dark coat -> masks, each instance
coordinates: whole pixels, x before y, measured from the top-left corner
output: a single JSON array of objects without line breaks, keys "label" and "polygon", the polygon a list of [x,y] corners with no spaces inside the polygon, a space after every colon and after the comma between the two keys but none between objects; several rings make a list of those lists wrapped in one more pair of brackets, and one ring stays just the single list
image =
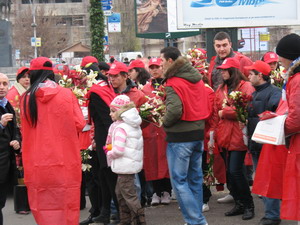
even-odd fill
[{"label": "dark coat", "polygon": [[3,114],[7,113],[11,113],[15,116],[13,117],[13,121],[10,121],[4,129],[0,129],[0,183],[12,182],[15,183],[17,182],[16,164],[15,161],[15,151],[10,145],[11,140],[16,140],[20,141],[20,136],[17,131],[17,127],[16,123],[15,114],[14,110],[10,103],[8,102],[5,108],[4,110],[4,108],[0,106],[0,118]]},{"label": "dark coat", "polygon": [[247,126],[248,130],[249,142],[248,147],[251,152],[260,152],[262,148],[262,145],[255,142],[251,140],[251,138],[253,134],[257,124],[259,121],[258,113],[259,114],[265,111],[270,111],[275,112],[281,98],[281,90],[277,87],[276,87],[269,82],[266,83],[255,87],[256,91],[252,93],[253,99],[248,108],[248,124]]}]

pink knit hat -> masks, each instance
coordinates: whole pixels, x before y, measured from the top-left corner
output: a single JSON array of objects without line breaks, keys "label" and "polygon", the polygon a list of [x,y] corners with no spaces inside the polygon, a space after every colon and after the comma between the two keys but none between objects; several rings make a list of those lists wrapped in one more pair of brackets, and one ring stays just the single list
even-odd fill
[{"label": "pink knit hat", "polygon": [[117,110],[121,109],[121,107],[122,107],[129,104],[130,102],[130,98],[128,96],[124,95],[118,95],[118,96],[114,98],[110,105],[110,107],[111,107]]}]

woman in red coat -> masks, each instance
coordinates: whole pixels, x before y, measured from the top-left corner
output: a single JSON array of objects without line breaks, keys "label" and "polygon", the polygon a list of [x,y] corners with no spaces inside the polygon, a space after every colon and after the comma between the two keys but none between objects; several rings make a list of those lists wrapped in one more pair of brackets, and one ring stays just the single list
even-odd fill
[{"label": "woman in red coat", "polygon": [[[166,151],[167,143],[165,139],[166,135],[164,129],[156,126],[149,122],[149,125],[143,128],[144,147],[144,166],[145,176],[147,181],[152,181],[154,194],[152,198],[151,205],[166,204],[170,204],[171,186],[166,155]],[[157,91],[162,91],[161,83],[163,79],[163,72],[160,65],[161,63],[161,58],[151,58],[149,64],[149,70],[152,76],[149,82],[144,86],[142,90],[146,96],[148,96],[151,98],[155,97]]]},{"label": "woman in red coat", "polygon": [[289,137],[288,142],[289,147],[283,181],[283,190],[281,210],[281,218],[283,219],[300,221],[300,147],[300,86],[300,36],[296,34],[289,34],[280,40],[276,48],[276,52],[279,56],[279,60],[284,68],[287,70],[287,75],[288,79],[285,87],[286,93],[286,98],[288,106],[288,114],[286,119],[284,128],[285,130],[285,135]]},{"label": "woman in red coat", "polygon": [[71,90],[63,88],[58,85],[54,82],[54,75],[51,61],[45,57],[39,57],[31,61],[29,73],[31,80],[31,86],[25,94],[21,103],[21,116],[23,140],[23,161],[25,174],[24,178],[28,191],[29,204],[32,212],[37,224],[42,225],[52,225],[56,224],[65,225],[73,225],[78,224],[79,220],[80,193],[81,177],[81,161],[79,149],[78,133],[83,129],[85,122],[77,100]]},{"label": "woman in red coat", "polygon": [[[231,105],[228,105],[228,95],[233,91],[239,91],[251,95],[254,90],[250,82],[246,82],[247,78],[239,71],[239,61],[234,58],[228,58],[217,68],[222,70],[221,73],[223,80],[223,84],[220,85],[216,92],[213,113],[213,121],[212,129],[215,133],[215,138],[218,146],[222,148],[222,153],[225,159],[227,170],[227,182],[229,190],[235,201],[235,207],[224,215],[227,216],[233,216],[243,214],[242,220],[248,220],[254,218],[254,205],[247,179],[243,172],[243,166],[245,155],[247,151],[247,147],[244,143],[242,130],[238,121],[236,113]],[[212,149],[213,146],[208,146]]]}]

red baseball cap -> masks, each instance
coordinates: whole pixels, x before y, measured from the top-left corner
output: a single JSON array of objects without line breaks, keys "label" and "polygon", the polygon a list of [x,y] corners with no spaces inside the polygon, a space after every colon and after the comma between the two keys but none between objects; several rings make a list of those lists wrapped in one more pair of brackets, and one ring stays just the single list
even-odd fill
[{"label": "red baseball cap", "polygon": [[252,66],[245,66],[244,68],[247,70],[255,70],[263,74],[264,75],[270,75],[271,69],[270,65],[268,63],[258,60],[257,61],[256,60]]},{"label": "red baseball cap", "polygon": [[264,56],[263,58],[264,62],[268,63],[277,62],[279,61],[279,58],[277,54],[273,52],[267,52]]},{"label": "red baseball cap", "polygon": [[[45,57],[38,57],[36,58],[31,60],[30,65],[29,71],[36,70],[49,70],[53,71],[52,65],[52,61],[49,58]],[[47,67],[43,65],[47,62],[50,62],[51,63],[51,67]]]},{"label": "red baseball cap", "polygon": [[27,71],[29,71],[29,68],[24,66],[22,67],[17,70],[17,75],[16,73],[17,76],[26,70]]},{"label": "red baseball cap", "polygon": [[140,60],[135,60],[131,61],[131,62],[128,67],[128,70],[135,68],[135,67],[140,68],[145,68],[145,64]]},{"label": "red baseball cap", "polygon": [[80,68],[84,68],[87,64],[92,63],[98,63],[98,62],[97,58],[96,58],[92,56],[87,56],[83,58],[80,66],[82,67]]},{"label": "red baseball cap", "polygon": [[240,67],[240,63],[236,58],[232,57],[228,58],[227,58],[223,61],[222,65],[218,66],[217,69],[226,69],[234,67],[232,68],[238,68]]},{"label": "red baseball cap", "polygon": [[120,73],[120,72],[124,72],[128,73],[128,69],[126,65],[124,63],[120,62],[114,62],[111,66],[109,71],[107,73],[111,75],[116,75]]},{"label": "red baseball cap", "polygon": [[160,66],[161,64],[161,60],[162,62],[161,58],[151,58],[149,62],[148,68],[149,67],[153,65]]}]

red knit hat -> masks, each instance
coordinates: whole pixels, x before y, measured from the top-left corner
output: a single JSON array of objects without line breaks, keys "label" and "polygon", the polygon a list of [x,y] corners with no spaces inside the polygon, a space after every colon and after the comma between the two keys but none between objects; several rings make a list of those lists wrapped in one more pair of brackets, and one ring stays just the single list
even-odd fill
[{"label": "red knit hat", "polygon": [[270,75],[271,69],[270,65],[268,63],[258,60],[257,61],[256,60],[252,66],[245,66],[244,68],[247,70],[255,70],[267,76]]},{"label": "red knit hat", "polygon": [[236,58],[230,57],[231,58],[227,58],[223,61],[222,65],[217,67],[217,69],[226,69],[234,67],[232,68],[238,68],[240,67],[240,63]]},{"label": "red knit hat", "polygon": [[97,58],[96,58],[92,56],[87,56],[83,58],[80,66],[82,67],[80,68],[84,68],[87,64],[92,63],[98,63],[98,62]]},{"label": "red knit hat", "polygon": [[131,61],[131,62],[128,67],[128,70],[135,68],[145,68],[145,63],[144,65],[143,61],[139,60],[135,60]]},{"label": "red knit hat", "polygon": [[128,69],[126,65],[124,63],[120,62],[114,62],[111,66],[109,71],[107,73],[111,75],[116,75],[120,73],[120,72],[124,72],[128,73]]},{"label": "red knit hat", "polygon": [[115,108],[117,110],[118,110],[124,106],[130,103],[130,98],[126,95],[122,94],[124,95],[119,95],[113,99],[113,100],[110,105],[110,107]]},{"label": "red knit hat", "polygon": [[[29,71],[30,69],[30,71],[35,70],[49,70],[53,71],[52,65],[52,61],[49,58],[45,57],[38,57],[36,58],[31,60],[30,65]],[[43,65],[47,62],[50,62],[51,63],[51,67],[47,67]]]}]

